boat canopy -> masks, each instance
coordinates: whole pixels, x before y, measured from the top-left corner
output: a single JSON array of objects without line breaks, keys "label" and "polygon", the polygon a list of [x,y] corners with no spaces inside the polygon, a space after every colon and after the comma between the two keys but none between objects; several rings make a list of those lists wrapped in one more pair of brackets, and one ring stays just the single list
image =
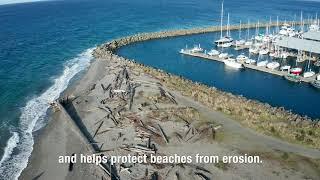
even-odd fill
[{"label": "boat canopy", "polygon": [[314,41],[305,39],[301,39],[294,37],[282,37],[282,38],[276,41],[276,46],[278,46],[291,49],[299,50],[303,51],[308,52],[319,54],[320,54],[320,42],[318,41]]},{"label": "boat canopy", "polygon": [[320,41],[320,31],[309,31],[303,34],[303,38],[316,41]]}]

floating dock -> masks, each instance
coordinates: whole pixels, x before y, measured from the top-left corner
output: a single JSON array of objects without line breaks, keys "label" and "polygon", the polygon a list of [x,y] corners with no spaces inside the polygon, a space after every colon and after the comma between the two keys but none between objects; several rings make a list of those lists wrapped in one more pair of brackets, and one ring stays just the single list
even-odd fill
[{"label": "floating dock", "polygon": [[[269,73],[275,75],[281,76],[283,77],[289,73],[286,71],[280,71],[276,69],[270,69],[266,67],[262,67],[251,64],[241,63],[246,68],[262,72]],[[210,60],[218,61],[224,63],[223,61],[225,60],[224,58],[220,58],[217,56],[211,56],[204,53],[199,53],[191,52],[184,50],[186,51],[180,51],[181,54],[188,55],[190,56],[202,58]],[[301,81],[304,82],[309,83],[316,79],[315,78],[316,76],[311,77],[307,78],[300,76],[301,77]]]}]

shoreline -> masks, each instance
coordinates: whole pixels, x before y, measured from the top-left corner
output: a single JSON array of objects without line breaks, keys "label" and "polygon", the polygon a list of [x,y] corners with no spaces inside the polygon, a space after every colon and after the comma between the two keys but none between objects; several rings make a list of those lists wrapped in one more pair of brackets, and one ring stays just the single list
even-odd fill
[{"label": "shoreline", "polygon": [[[232,114],[230,110],[226,111],[225,107],[230,105],[231,101],[236,100],[241,104],[244,103],[247,105],[259,106],[250,110],[256,110],[260,108],[265,109],[269,109],[268,113],[272,112],[276,114],[271,117],[279,117],[289,120],[283,115],[289,115],[297,118],[293,122],[293,126],[308,126],[312,124],[311,119],[299,116],[282,109],[272,107],[263,103],[237,96],[224,92],[215,89],[171,74],[166,73],[161,70],[157,70],[118,56],[114,52],[120,47],[131,43],[158,38],[164,38],[178,35],[179,36],[187,35],[195,33],[207,33],[200,29],[190,33],[190,29],[183,32],[179,31],[175,34],[162,34],[163,32],[140,34],[118,39],[102,45],[96,48],[93,53],[95,57],[90,64],[90,66],[81,78],[69,86],[61,95],[59,99],[64,97],[87,93],[93,82],[98,81],[104,76],[104,72],[109,63],[104,59],[111,59],[126,64],[136,72],[149,75],[153,78],[162,83],[167,88],[179,92],[183,96],[190,97],[197,102],[211,110],[216,111],[223,114],[232,119],[239,118],[237,114]],[[57,111],[52,114],[48,123],[41,131],[39,137],[35,139],[34,149],[29,159],[27,168],[25,168],[18,179],[29,179],[34,178],[37,173],[39,177],[47,179],[56,179],[53,174],[58,173],[62,179],[93,179],[103,174],[100,170],[94,167],[88,168],[88,165],[77,165],[77,169],[83,169],[80,171],[71,173],[66,171],[67,167],[55,164],[48,163],[56,158],[57,153],[56,149],[44,148],[53,146],[47,142],[57,138],[64,138],[68,139],[57,146],[61,154],[69,154],[73,152],[81,152],[88,153],[89,149],[88,144],[84,137],[79,134],[79,130],[73,125],[62,120],[73,121],[65,117],[61,117],[61,112]],[[242,119],[239,123],[243,126],[253,129],[257,130],[249,119]],[[305,155],[309,153],[313,154],[310,158],[318,157],[318,151],[309,150]],[[210,104],[216,100],[224,106],[217,106]],[[41,174],[41,170],[50,169],[50,172]],[[74,133],[66,134],[71,126]],[[70,146],[66,147],[67,143],[73,143],[74,147]],[[254,116],[253,112],[246,114],[250,117]],[[39,168],[37,172],[33,171],[35,167]],[[58,134],[56,130],[63,127],[66,129],[60,129]],[[288,144],[288,151],[290,151],[291,144]],[[210,32],[218,30],[213,27]],[[209,99],[210,93],[214,99]],[[280,128],[285,127],[280,122]],[[79,148],[77,143],[81,144],[82,148]],[[90,168],[95,173],[89,173]],[[55,156],[48,156],[48,154],[55,154]],[[209,101],[202,101],[207,98]],[[258,129],[258,132],[265,132]],[[320,128],[320,123],[316,124]],[[293,147],[298,147],[298,145],[293,145]],[[226,101],[222,100],[227,97]],[[189,86],[192,88],[184,88]],[[319,149],[319,145],[315,147]],[[239,111],[239,109],[232,109]]]}]

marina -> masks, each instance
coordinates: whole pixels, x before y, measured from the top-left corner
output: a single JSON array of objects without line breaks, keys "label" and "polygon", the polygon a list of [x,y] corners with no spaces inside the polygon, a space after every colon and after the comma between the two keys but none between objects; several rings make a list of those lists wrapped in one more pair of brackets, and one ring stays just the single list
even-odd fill
[{"label": "marina", "polygon": [[[319,88],[313,84],[320,84],[320,74],[317,74],[311,67],[311,61],[317,67],[320,61],[320,22],[317,15],[313,18],[304,19],[302,11],[301,14],[300,21],[284,22],[279,22],[279,17],[277,16],[277,22],[272,22],[271,17],[268,23],[264,23],[265,31],[261,33],[261,26],[259,21],[252,25],[248,19],[247,34],[245,39],[242,38],[242,22],[240,21],[239,26],[233,29],[238,29],[238,39],[236,40],[231,36],[230,27],[230,14],[227,12],[227,26],[223,25],[224,17],[224,5],[223,1],[221,5],[220,24],[220,38],[214,41],[212,49],[208,51],[200,48],[200,44],[190,49],[186,48],[179,51],[181,54],[222,62],[228,67],[236,69],[240,69],[247,68],[262,72],[269,73],[274,75],[283,76],[286,80],[297,83],[301,82],[310,83],[316,88]],[[295,65],[291,67],[290,65],[286,64],[281,65],[282,61],[290,57],[290,58],[294,58]],[[232,48],[236,51],[240,51],[242,53],[235,57],[227,52],[225,51]],[[255,34],[250,38],[250,27],[255,26]],[[306,61],[308,61],[304,70],[297,64]],[[249,57],[253,55],[258,55],[258,60]],[[261,57],[268,57],[266,58],[261,60]]]},{"label": "marina", "polygon": [[[283,71],[272,69],[265,67],[261,66],[257,66],[253,64],[249,64],[242,62],[244,63],[240,63],[246,68],[247,68],[262,72],[273,74],[273,75],[284,76],[288,75],[288,71]],[[198,52],[180,51],[181,54],[197,57],[215,61],[222,62],[222,64],[225,60],[225,58],[221,58],[218,56],[211,56],[207,54],[199,52]],[[310,77],[306,78],[302,76],[300,81],[308,83],[314,81],[314,77]]]}]

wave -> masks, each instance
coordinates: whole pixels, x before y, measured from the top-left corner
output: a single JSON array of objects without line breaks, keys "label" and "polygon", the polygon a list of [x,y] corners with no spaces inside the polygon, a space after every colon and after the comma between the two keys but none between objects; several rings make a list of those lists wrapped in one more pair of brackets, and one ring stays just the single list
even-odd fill
[{"label": "wave", "polygon": [[0,3],[0,5],[11,4],[26,3],[36,2],[41,1],[49,1],[47,0],[2,0]]},{"label": "wave", "polygon": [[[14,143],[9,142],[12,138],[12,136],[9,140],[6,149],[8,153],[0,166],[0,179],[18,179],[23,169],[27,167],[28,159],[32,153],[34,141],[32,133],[37,127],[39,122],[43,121],[46,115],[47,111],[49,107],[49,103],[52,102],[59,97],[62,92],[66,89],[70,81],[75,75],[81,71],[86,69],[90,64],[93,57],[92,55],[93,47],[80,54],[76,58],[72,59],[67,63],[61,76],[55,79],[53,85],[42,94],[39,96],[28,101],[25,107],[21,109],[21,112],[19,128],[20,129],[18,138],[14,137],[13,141],[17,139],[18,141]],[[18,153],[12,153],[13,151]]]},{"label": "wave", "polygon": [[13,132],[13,134],[8,141],[6,146],[4,150],[4,153],[0,161],[0,167],[1,167],[3,162],[10,158],[11,154],[12,154],[13,150],[17,145],[19,141],[19,136],[17,132]]}]

